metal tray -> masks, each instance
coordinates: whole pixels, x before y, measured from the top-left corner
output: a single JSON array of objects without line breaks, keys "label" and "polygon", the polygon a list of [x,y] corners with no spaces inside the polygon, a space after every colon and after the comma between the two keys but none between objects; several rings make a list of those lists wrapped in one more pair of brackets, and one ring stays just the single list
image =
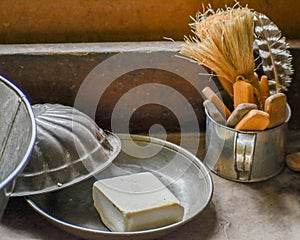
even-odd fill
[{"label": "metal tray", "polygon": [[[211,199],[213,191],[213,183],[209,172],[199,159],[192,154],[178,146],[168,142],[154,138],[143,136],[123,134],[125,135],[119,135],[122,145],[122,149],[119,155],[111,165],[98,175],[64,189],[50,193],[31,196],[27,196],[26,199],[30,206],[40,214],[45,217],[56,226],[70,233],[84,238],[104,240],[119,239],[152,239],[157,238],[176,229],[191,220],[196,216],[207,206]],[[93,205],[92,194],[92,186],[93,182],[99,179],[146,171],[154,173],[175,195],[180,201],[185,208],[185,212],[183,220],[177,223],[163,227],[149,230],[130,232],[111,232],[102,223]]]}]

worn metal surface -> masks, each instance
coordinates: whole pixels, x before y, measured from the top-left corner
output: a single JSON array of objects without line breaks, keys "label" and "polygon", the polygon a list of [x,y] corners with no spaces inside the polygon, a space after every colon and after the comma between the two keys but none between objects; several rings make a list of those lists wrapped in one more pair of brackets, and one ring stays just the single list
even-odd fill
[{"label": "worn metal surface", "polygon": [[[180,240],[184,239],[193,240],[218,240],[222,239],[227,240],[263,240],[267,239],[278,240],[298,240],[300,233],[300,201],[300,174],[292,172],[286,168],[283,172],[277,176],[264,182],[247,184],[230,181],[213,174],[214,190],[212,201],[201,214],[190,222],[158,240]],[[1,240],[21,239],[26,240],[38,239],[43,240],[61,239],[68,240],[83,240],[67,233],[54,226],[38,214],[31,209],[23,198],[12,198],[5,213],[3,220],[0,224]],[[299,134],[296,133],[289,136],[288,145],[293,147],[288,151],[300,151]],[[204,158],[204,140],[205,136],[203,136],[200,146],[198,156]],[[180,143],[180,134],[170,134],[169,139],[176,143]],[[188,136],[191,141],[199,136],[192,134]],[[185,146],[189,151],[195,151],[188,146]]]},{"label": "worn metal surface", "polygon": [[38,104],[32,106],[37,126],[37,132],[35,144],[27,166],[17,178],[12,196],[21,196],[37,194],[58,190],[74,184],[87,178],[107,167],[115,158],[119,153],[121,149],[121,144],[119,138],[113,133],[104,131],[96,125],[94,121],[86,115],[79,111],[71,107],[58,104]]},{"label": "worn metal surface", "polygon": [[243,182],[248,182],[263,181],[276,175],[282,171],[285,162],[287,123],[290,118],[290,110],[287,105],[288,113],[284,123],[276,127],[263,131],[238,131],[234,129],[218,123],[206,112],[207,119],[206,132],[206,165],[217,174],[228,179]]},{"label": "worn metal surface", "polygon": [[26,97],[17,87],[7,80],[0,76],[0,144],[0,218],[1,218],[14,186],[14,181],[18,175],[26,165],[34,144],[36,136],[36,125],[31,106]]},{"label": "worn metal surface", "polygon": [[[107,240],[128,239],[155,239],[177,229],[201,213],[204,208],[208,205],[211,199],[213,190],[212,180],[209,172],[199,160],[194,155],[175,145],[155,138],[151,138],[142,136],[122,134],[120,136],[122,144],[122,151],[115,161],[106,169],[102,173],[95,175],[96,177],[75,185],[70,188],[52,193],[27,197],[28,201],[33,208],[55,225],[75,235],[91,239]],[[131,174],[145,171],[154,173],[170,190],[179,200],[185,210],[183,220],[167,226],[134,232],[110,232],[101,221],[93,203],[92,196],[92,186],[95,181],[99,179]]]}]

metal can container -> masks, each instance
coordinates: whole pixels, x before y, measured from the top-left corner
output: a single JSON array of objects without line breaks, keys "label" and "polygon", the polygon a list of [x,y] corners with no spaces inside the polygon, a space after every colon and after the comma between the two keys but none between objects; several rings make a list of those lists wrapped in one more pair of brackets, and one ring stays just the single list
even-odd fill
[{"label": "metal can container", "polygon": [[206,149],[206,155],[204,161],[207,166],[211,171],[224,178],[240,182],[256,182],[266,180],[280,173],[284,167],[285,151],[285,138],[288,120],[289,120],[291,113],[289,106],[288,107],[286,121],[282,124],[276,127],[262,131],[239,131],[225,126],[214,121],[206,111],[206,141],[205,145]]}]

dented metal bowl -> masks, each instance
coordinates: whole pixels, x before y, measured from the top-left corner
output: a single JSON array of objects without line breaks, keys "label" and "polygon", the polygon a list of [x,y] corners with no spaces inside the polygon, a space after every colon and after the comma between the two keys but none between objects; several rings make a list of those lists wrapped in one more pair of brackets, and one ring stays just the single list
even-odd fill
[{"label": "dented metal bowl", "polygon": [[[177,229],[201,213],[209,203],[211,199],[213,191],[213,183],[209,172],[200,160],[194,155],[177,145],[158,139],[146,136],[119,134],[122,145],[122,149],[120,153],[110,166],[102,172],[95,176],[72,186],[55,192],[25,197],[31,207],[55,225],[64,230],[70,233],[87,239],[110,240],[114,240],[129,239],[133,240],[142,239],[155,239]],[[109,231],[101,221],[99,216],[93,205],[92,194],[92,185],[96,180],[106,178],[134,173],[139,172],[151,172],[161,180],[179,200],[186,210],[182,221],[163,227],[148,230],[132,232],[115,232]]]},{"label": "dented metal bowl", "polygon": [[0,133],[0,219],[2,215],[14,187],[14,181],[19,174],[23,169],[27,163],[35,142],[36,134],[36,125],[33,113],[29,102],[26,97],[17,86],[0,76]]}]

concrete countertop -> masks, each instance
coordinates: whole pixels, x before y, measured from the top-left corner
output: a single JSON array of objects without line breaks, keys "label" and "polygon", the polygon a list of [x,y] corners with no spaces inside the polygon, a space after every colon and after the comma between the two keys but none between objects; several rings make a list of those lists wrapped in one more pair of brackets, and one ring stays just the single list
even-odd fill
[{"label": "concrete countertop", "polygon": [[[196,240],[229,240],[239,239],[248,240],[266,240],[264,239],[281,240],[285,239],[294,240],[299,239],[300,233],[300,173],[293,172],[285,167],[284,171],[275,177],[264,182],[247,184],[226,180],[212,173],[214,185],[214,194],[211,202],[201,214],[190,222],[171,233],[158,240],[177,240],[181,239]],[[28,240],[37,239],[46,240],[50,239],[79,240],[81,238],[66,233],[50,224],[49,222],[29,207],[23,198],[11,198],[0,225],[0,240],[6,240],[15,239]],[[294,149],[299,147],[298,137],[291,137],[288,143],[292,145]],[[172,141],[176,142],[176,136],[175,136]]]}]

